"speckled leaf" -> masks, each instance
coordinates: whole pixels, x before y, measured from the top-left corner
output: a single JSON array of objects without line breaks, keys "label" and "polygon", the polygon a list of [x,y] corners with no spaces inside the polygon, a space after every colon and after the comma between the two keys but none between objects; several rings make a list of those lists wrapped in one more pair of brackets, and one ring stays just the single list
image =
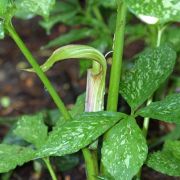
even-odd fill
[{"label": "speckled leaf", "polygon": [[0,144],[0,173],[4,173],[9,171],[9,170],[13,169],[17,166],[19,165],[20,166],[29,161],[35,158],[35,153],[32,149],[23,147],[16,145],[12,145]]},{"label": "speckled leaf", "polygon": [[180,176],[180,141],[167,141],[164,146],[164,147],[162,151],[159,151],[149,155],[147,163],[148,166],[155,170],[168,175],[173,176]]},{"label": "speckled leaf", "polygon": [[17,0],[15,1],[17,8],[18,12],[19,11],[23,10],[22,11],[26,10],[28,12],[34,13],[34,14],[46,17],[49,16],[49,13],[51,9],[55,3],[55,0],[47,0],[49,1],[45,0]]},{"label": "speckled leaf", "polygon": [[15,13],[15,8],[14,1],[8,0],[0,0],[0,19],[2,19],[6,21],[7,22],[9,22],[12,17]]},{"label": "speckled leaf", "polygon": [[101,135],[111,127],[118,121],[124,117],[125,115],[121,113],[111,112],[87,112],[76,116],[70,121],[68,121],[61,126],[57,127],[56,126],[52,132],[51,132],[47,141],[42,147],[37,154],[37,156],[41,157],[53,155],[62,156],[68,154],[70,154],[78,151],[88,145],[94,141]]},{"label": "speckled leaf", "polygon": [[175,63],[176,55],[175,51],[167,45],[164,45],[154,49],[149,49],[145,51],[138,57],[134,67],[124,75],[121,81],[120,86],[120,92],[125,99],[134,111],[136,109],[148,99],[154,92],[167,78],[171,73],[173,69]]},{"label": "speckled leaf", "polygon": [[3,18],[6,12],[8,5],[8,0],[1,0],[0,3],[0,18]]},{"label": "speckled leaf", "polygon": [[171,152],[174,156],[175,157],[180,160],[180,140],[178,141],[179,140],[174,141],[176,140],[172,141],[174,140],[167,140],[164,145],[163,151],[171,151]]},{"label": "speckled leaf", "polygon": [[126,1],[131,11],[135,14],[143,21],[149,24],[162,23],[166,23],[172,21],[180,21],[180,1],[178,0],[135,0],[128,0]]},{"label": "speckled leaf", "polygon": [[149,117],[155,119],[161,120],[163,121],[175,123],[180,124],[180,93],[176,94],[174,94],[167,96],[164,100],[156,102],[152,102],[151,104],[144,108],[139,110],[137,113],[137,114],[142,116],[145,117]]},{"label": "speckled leaf", "polygon": [[115,179],[122,180],[130,180],[134,177],[133,176],[137,174],[140,168],[143,164],[146,159],[146,158],[148,151],[145,138],[144,137],[134,118],[130,117],[126,118],[121,121],[108,132],[108,136],[107,137],[103,143],[102,154],[102,161],[103,165],[108,173]]},{"label": "speckled leaf", "polygon": [[45,140],[46,141],[48,129],[46,125],[44,123],[43,118],[43,114],[41,113],[34,115],[27,115],[20,117],[19,121],[18,119],[16,130],[15,128],[14,133],[18,136],[19,136],[28,142],[31,143],[37,147],[37,148],[44,144]]}]

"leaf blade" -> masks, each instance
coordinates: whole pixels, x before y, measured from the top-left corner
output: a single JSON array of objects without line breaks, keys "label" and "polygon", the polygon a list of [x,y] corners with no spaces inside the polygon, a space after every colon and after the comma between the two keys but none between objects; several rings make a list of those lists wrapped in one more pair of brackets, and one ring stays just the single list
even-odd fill
[{"label": "leaf blade", "polygon": [[28,142],[31,143],[37,147],[35,148],[41,147],[46,140],[47,136],[48,129],[46,125],[44,124],[43,117],[43,113],[39,113],[35,115],[27,115],[20,117],[20,118],[17,123],[17,127],[15,128],[14,133],[15,134],[18,136],[19,136]]},{"label": "leaf blade", "polygon": [[66,34],[64,34],[52,40],[46,45],[45,44],[44,48],[48,48],[56,46],[60,46],[75,42],[76,41],[84,39],[95,35],[95,31],[92,29],[86,28],[82,28],[80,29],[74,29],[70,31]]},{"label": "leaf blade", "polygon": [[147,117],[168,122],[180,124],[180,93],[176,93],[178,94],[173,94],[168,96],[163,100],[161,101],[153,102],[149,105],[144,108],[140,109],[137,113],[137,115],[139,115],[143,117]]},{"label": "leaf blade", "polygon": [[127,3],[131,11],[140,18],[140,19],[149,24],[164,23],[166,23],[172,21],[180,21],[180,7],[179,0],[156,0],[152,1],[136,0],[137,1],[131,0],[127,0]]},{"label": "leaf blade", "polygon": [[166,174],[172,176],[180,176],[180,158],[178,158],[180,154],[180,141],[166,141],[164,147],[162,151],[160,151],[153,153],[149,155],[147,163],[148,167],[149,167],[155,170],[164,174]]},{"label": "leaf blade", "polygon": [[124,180],[130,180],[139,170],[146,158],[147,154],[147,148],[146,141],[140,129],[136,123],[134,118],[130,117],[126,118],[121,121],[108,132],[108,136],[107,137],[103,143],[102,154],[102,161],[103,165],[108,173],[115,179]]},{"label": "leaf blade", "polygon": [[39,1],[33,0],[16,0],[15,3],[18,11],[24,10],[24,9],[29,12],[34,13],[34,14],[46,17],[50,16],[49,15],[49,13],[51,9],[55,3],[55,0],[37,0]]},{"label": "leaf blade", "polygon": [[23,146],[13,145],[0,144],[0,160],[1,158],[0,165],[0,173],[4,173],[9,171],[9,170],[13,169],[17,166],[20,166],[29,161],[35,158],[35,151],[31,150],[33,149],[22,147]]},{"label": "leaf blade", "polygon": [[174,50],[167,45],[163,45],[161,46],[153,49],[149,49],[143,52],[138,58],[135,65],[134,66],[131,71],[127,72],[123,77],[120,83],[120,92],[121,94],[128,103],[133,111],[134,110],[135,110],[147,100],[162,83],[166,80],[173,70],[173,68],[175,64],[176,54]]},{"label": "leaf blade", "polygon": [[126,115],[121,113],[105,112],[95,112],[87,113],[87,112],[76,116],[72,121],[68,121],[61,126],[59,127],[55,127],[55,129],[51,132],[47,141],[43,147],[42,145],[42,147],[37,154],[37,156],[41,157],[53,155],[62,156],[66,154],[70,154],[78,151],[81,149],[94,141],[101,135],[118,121]]}]

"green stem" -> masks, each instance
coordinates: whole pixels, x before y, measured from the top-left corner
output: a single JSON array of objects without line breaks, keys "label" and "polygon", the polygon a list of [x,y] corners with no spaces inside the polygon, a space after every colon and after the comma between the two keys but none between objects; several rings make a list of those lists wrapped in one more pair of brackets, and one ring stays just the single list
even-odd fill
[{"label": "green stem", "polygon": [[[125,30],[126,16],[126,12],[127,8],[124,0],[118,2],[117,13],[116,27],[114,41],[114,47],[112,64],[110,77],[110,81],[108,97],[107,108],[108,111],[117,111],[118,100],[119,90],[119,85],[121,76],[122,62],[123,55],[124,37]],[[106,173],[104,168],[102,164],[101,165],[101,174],[104,175]],[[108,135],[108,131],[104,136],[104,141],[107,137]]]},{"label": "green stem", "polygon": [[118,98],[119,92],[119,85],[121,76],[122,62],[123,53],[124,37],[125,26],[126,12],[126,5],[124,1],[123,1],[118,5],[117,14],[116,27],[114,41],[114,50],[112,64],[110,77],[110,81],[108,97],[107,110],[112,111],[117,111]]},{"label": "green stem", "polygon": [[157,38],[156,48],[157,47],[159,47],[161,43],[162,35],[166,27],[165,25],[163,28],[158,27]]},{"label": "green stem", "polygon": [[11,24],[8,24],[6,27],[9,34],[16,43],[26,58],[29,63],[30,63],[34,70],[41,80],[57,106],[66,120],[70,119],[71,117],[65,106],[63,102],[50,82],[45,74],[41,69],[35,58],[33,57],[31,53],[26,46],[17,33],[14,28]]},{"label": "green stem", "polygon": [[96,152],[92,152],[87,148],[86,148],[82,149],[82,150],[85,161],[86,166],[87,180],[97,180],[98,172],[98,168],[97,157],[95,153]]},{"label": "green stem", "polygon": [[[149,119],[147,116],[145,119],[144,117],[143,128],[142,130],[144,137],[148,137],[147,136],[149,125]],[[147,101],[147,107],[152,101],[152,97],[148,99],[150,100]]]},{"label": "green stem", "polygon": [[57,178],[53,169],[50,162],[49,157],[45,158],[43,158],[44,161],[47,167],[52,178],[52,180],[57,180]]},{"label": "green stem", "polygon": [[93,11],[96,17],[99,21],[104,22],[104,20],[97,6],[94,6],[93,9]]}]

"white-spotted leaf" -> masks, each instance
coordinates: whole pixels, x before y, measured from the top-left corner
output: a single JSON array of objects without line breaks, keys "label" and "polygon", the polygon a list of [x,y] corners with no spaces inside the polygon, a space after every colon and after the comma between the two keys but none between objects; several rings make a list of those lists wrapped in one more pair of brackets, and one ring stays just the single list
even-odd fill
[{"label": "white-spotted leaf", "polygon": [[12,169],[16,168],[16,166],[20,166],[29,161],[33,159],[34,159],[35,155],[35,150],[34,152],[31,148],[27,148],[16,145],[12,145],[0,144],[0,173],[4,173],[7,172]]},{"label": "white-spotted leaf", "polygon": [[180,141],[166,141],[163,150],[161,151],[156,152],[149,155],[148,158],[147,165],[153,169],[159,172],[166,174],[170,176],[180,176]]},{"label": "white-spotted leaf", "polygon": [[18,136],[19,136],[28,142],[33,144],[37,148],[41,147],[45,142],[47,137],[48,129],[48,127],[44,124],[43,117],[43,113],[39,113],[35,115],[25,115],[21,117],[20,118],[17,123],[17,127],[15,128],[14,133]]},{"label": "white-spotted leaf", "polygon": [[71,120],[58,127],[56,126],[52,132],[50,134],[48,139],[42,148],[41,147],[37,155],[39,157],[52,156],[56,155],[57,156],[62,156],[68,154],[70,154],[76,152],[85,147],[96,140],[97,138],[110,128],[117,122],[125,116],[127,116],[125,114],[113,112],[89,112],[91,113],[85,112],[87,113],[83,113],[76,116]]},{"label": "white-spotted leaf", "polygon": [[8,0],[1,0],[0,3],[0,18],[4,18],[6,12],[8,7],[8,2],[9,4]]},{"label": "white-spotted leaf", "polygon": [[49,15],[50,10],[51,10],[55,3],[55,0],[47,0],[49,1],[45,0],[16,0],[15,2],[17,9],[18,12],[26,10],[28,12],[38,15],[46,17],[50,16]]},{"label": "white-spotted leaf", "polygon": [[140,109],[137,113],[139,115],[143,117],[149,117],[155,119],[164,121],[174,123],[180,124],[180,93],[176,93],[178,94],[173,94],[166,97],[164,100],[156,102],[152,102],[151,104],[144,108]]},{"label": "white-spotted leaf", "polygon": [[134,110],[135,110],[147,100],[158,88],[168,77],[172,72],[175,63],[176,55],[175,51],[167,45],[163,45],[161,46],[153,49],[149,49],[145,51],[138,57],[134,66],[131,70],[124,74],[124,75],[120,83],[120,92],[121,94],[128,103],[133,111]]},{"label": "white-spotted leaf", "polygon": [[138,126],[134,118],[130,117],[127,117],[121,121],[111,129],[108,133],[108,135],[103,143],[102,154],[102,162],[105,169],[114,179],[123,180],[130,180],[136,175],[146,159],[146,158],[148,151],[146,141],[143,135],[141,130]]},{"label": "white-spotted leaf", "polygon": [[126,0],[127,4],[130,10],[143,21],[149,24],[164,23],[166,23],[172,21],[180,21],[180,1],[178,0]]}]

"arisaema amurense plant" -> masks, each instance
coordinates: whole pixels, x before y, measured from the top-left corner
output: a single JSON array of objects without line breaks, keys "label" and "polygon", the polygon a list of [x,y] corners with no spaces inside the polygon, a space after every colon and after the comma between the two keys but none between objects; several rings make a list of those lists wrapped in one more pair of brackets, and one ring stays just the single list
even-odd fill
[{"label": "arisaema amurense plant", "polygon": [[[148,144],[146,140],[150,119],[154,119],[171,123],[180,124],[180,94],[176,93],[168,95],[164,98],[158,101],[154,98],[154,94],[160,91],[166,84],[174,68],[177,56],[175,51],[171,45],[162,42],[163,33],[170,23],[174,21],[180,21],[180,6],[178,0],[155,0],[152,2],[139,0],[135,1],[131,0],[118,0],[111,2],[107,1],[106,3],[112,3],[117,10],[116,26],[112,50],[113,52],[111,69],[109,87],[106,88],[107,64],[106,60],[103,54],[96,49],[86,45],[68,45],[61,47],[54,51],[44,64],[39,65],[16,31],[12,23],[12,17],[17,16],[25,8],[27,12],[33,16],[38,15],[48,18],[49,11],[53,6],[55,0],[46,1],[40,0],[36,2],[32,0],[1,0],[0,5],[0,38],[8,35],[12,38],[26,58],[32,68],[24,69],[30,73],[36,73],[49,93],[53,100],[59,110],[59,116],[51,131],[48,131],[48,127],[44,120],[45,118],[43,112],[32,115],[23,115],[18,121],[13,131],[14,135],[20,137],[28,143],[24,146],[14,144],[0,143],[0,173],[7,172],[29,161],[38,159],[42,159],[47,166],[53,180],[57,179],[56,175],[50,162],[50,157],[55,156],[63,156],[81,151],[84,157],[86,168],[87,180],[104,179],[111,180],[128,180],[141,177],[141,168],[145,164],[157,171],[173,176],[180,176],[180,141],[169,140],[165,142],[162,151],[152,153],[148,153]],[[67,109],[60,97],[46,76],[45,72],[52,68],[55,63],[71,59],[87,61],[91,61],[92,66],[87,70],[87,82],[85,96],[81,95],[74,107],[70,110]],[[148,28],[152,30],[149,46],[135,58],[135,62],[132,67],[122,71],[123,63],[124,38],[126,26],[126,16],[130,11],[147,24]],[[118,105],[118,101],[120,96],[125,100],[131,109],[130,113],[123,113]],[[141,116],[144,123],[142,129],[138,124],[136,119]],[[108,94],[107,103],[105,105],[104,96],[108,88]],[[94,1],[87,1],[93,4]]]}]

